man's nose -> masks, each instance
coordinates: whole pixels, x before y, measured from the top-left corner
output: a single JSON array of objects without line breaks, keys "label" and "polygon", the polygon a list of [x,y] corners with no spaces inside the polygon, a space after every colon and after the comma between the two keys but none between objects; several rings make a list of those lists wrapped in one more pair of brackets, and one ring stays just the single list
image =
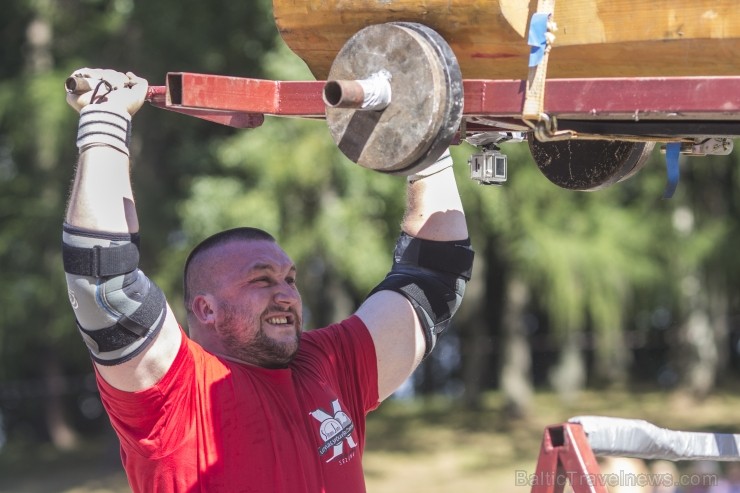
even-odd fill
[{"label": "man's nose", "polygon": [[296,287],[292,284],[286,282],[282,282],[277,285],[274,297],[276,302],[286,305],[294,305],[300,300],[300,296]]}]

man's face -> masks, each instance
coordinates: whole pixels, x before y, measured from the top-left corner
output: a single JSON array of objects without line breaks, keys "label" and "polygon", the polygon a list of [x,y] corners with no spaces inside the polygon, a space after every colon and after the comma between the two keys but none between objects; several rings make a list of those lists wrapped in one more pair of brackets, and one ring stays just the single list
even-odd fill
[{"label": "man's face", "polygon": [[271,368],[285,367],[292,359],[298,348],[302,327],[302,302],[296,286],[296,268],[287,255],[275,242],[258,240],[254,241],[233,241],[217,248],[217,259],[213,268],[214,294],[216,301],[215,328],[229,356],[251,364]]}]

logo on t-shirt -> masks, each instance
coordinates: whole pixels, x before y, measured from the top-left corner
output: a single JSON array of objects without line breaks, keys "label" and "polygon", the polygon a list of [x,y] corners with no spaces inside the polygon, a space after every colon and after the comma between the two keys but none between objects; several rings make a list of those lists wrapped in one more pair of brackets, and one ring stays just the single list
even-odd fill
[{"label": "logo on t-shirt", "polygon": [[333,415],[326,412],[320,408],[314,411],[310,412],[310,415],[319,422],[319,432],[324,442],[318,449],[320,455],[323,456],[332,448],[333,454],[326,462],[330,462],[343,454],[345,440],[350,449],[354,449],[357,445],[352,436],[354,425],[348,415],[342,410],[338,399],[331,402]]}]

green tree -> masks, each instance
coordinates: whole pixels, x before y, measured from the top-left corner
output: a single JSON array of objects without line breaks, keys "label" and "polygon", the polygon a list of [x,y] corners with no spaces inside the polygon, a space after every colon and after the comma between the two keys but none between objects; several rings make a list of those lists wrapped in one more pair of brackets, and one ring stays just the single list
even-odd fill
[{"label": "green tree", "polygon": [[[133,71],[148,78],[154,84],[163,84],[165,72],[180,70],[259,76],[259,63],[276,38],[269,2],[181,1],[135,2],[131,0],[10,0],[3,4],[0,35],[5,47],[0,58],[0,271],[3,275],[0,297],[5,308],[0,313],[0,382],[42,378],[48,383],[42,410],[28,402],[19,404],[16,417],[39,423],[58,448],[74,447],[75,435],[65,412],[71,409],[61,375],[90,372],[90,361],[77,333],[67,299],[61,261],[60,236],[66,197],[76,158],[75,144],[76,116],[64,101],[63,81],[76,67],[100,66]],[[180,229],[175,204],[189,186],[188,177],[196,170],[207,169],[213,159],[208,143],[212,137],[233,133],[232,129],[145,108],[135,121],[132,153],[143,235],[143,267],[156,278],[158,256],[167,257],[166,247],[177,240]]]},{"label": "green tree", "polygon": [[5,76],[0,85],[0,152],[3,156],[0,183],[0,225],[0,261],[4,278],[0,288],[0,297],[7,308],[0,316],[0,357],[4,363],[0,367],[0,377],[8,379],[30,376],[47,380],[48,396],[43,417],[51,439],[60,448],[73,448],[76,440],[74,431],[67,423],[60,395],[65,390],[54,385],[55,377],[61,373],[67,339],[74,329],[69,317],[60,316],[60,308],[66,301],[66,290],[60,270],[59,229],[69,176],[65,173],[73,159],[73,149],[65,149],[64,142],[73,142],[74,137],[69,124],[73,119],[65,103],[60,83],[65,78],[55,65],[53,49],[56,33],[54,29],[54,5],[49,2],[14,2],[8,6],[13,14],[8,19],[8,32],[14,36],[13,45],[23,47],[20,57],[8,59],[3,71]]},{"label": "green tree", "polygon": [[[525,145],[505,146],[511,162],[510,182],[500,188],[479,186],[469,180],[465,160],[475,149],[466,145],[452,148],[476,255],[475,275],[450,337],[459,336],[466,403],[474,406],[485,389],[497,385],[505,391],[513,415],[526,414],[532,387],[531,343],[556,346],[562,362],[552,368],[556,389],[568,396],[587,384],[587,371],[593,367],[593,381],[626,383],[632,353],[625,340],[628,334],[653,329],[636,327],[639,315],[661,305],[673,316],[665,331],[676,344],[674,366],[682,372],[682,386],[698,397],[710,392],[727,363],[730,318],[740,298],[736,278],[738,237],[737,155],[686,165],[676,199],[660,200],[665,178],[658,151],[650,165],[633,179],[598,193],[577,193],[560,190],[539,174]],[[65,417],[64,389],[57,386],[59,374],[88,372],[91,365],[74,327],[61,270],[59,235],[75,154],[76,117],[63,100],[62,81],[79,66],[101,66],[133,71],[159,86],[169,70],[289,80],[312,79],[306,67],[278,38],[268,2],[88,0],[7,0],[0,21],[0,39],[8,49],[0,54],[0,301],[0,382],[31,378],[45,379],[49,388],[43,411],[26,405],[27,416],[46,424],[47,433],[60,448],[74,446],[74,431]],[[260,129],[240,130],[147,107],[135,118],[133,154],[135,187],[142,228],[142,267],[165,289],[181,320],[181,268],[191,246],[213,231],[247,223],[273,231],[299,266],[309,328],[323,325],[350,313],[387,271],[404,204],[404,179],[364,170],[340,155],[323,122],[269,117]],[[596,357],[591,368],[584,359],[585,340],[592,340]]]},{"label": "green tree", "polygon": [[[584,193],[565,191],[554,186],[539,173],[524,144],[503,146],[511,163],[509,181],[501,189],[471,186],[463,189],[472,235],[477,241],[478,258],[485,257],[485,303],[475,303],[479,313],[474,318],[485,320],[489,330],[470,337],[479,355],[468,362],[481,366],[473,374],[491,370],[485,365],[486,355],[501,354],[500,383],[510,402],[511,411],[518,415],[527,412],[528,396],[532,393],[528,341],[540,339],[541,343],[556,344],[560,352],[560,363],[552,369],[551,383],[565,398],[572,398],[587,382],[584,342],[591,335],[595,343],[595,378],[610,383],[626,383],[631,354],[624,339],[626,326],[637,296],[658,283],[661,275],[661,257],[654,255],[654,221],[659,221],[665,206],[654,207],[662,185],[647,175],[600,192]],[[525,322],[528,313],[540,314],[541,324],[549,327],[549,332],[538,331],[533,336]],[[472,395],[469,400],[474,403],[478,396]],[[494,343],[481,344],[487,338]]]},{"label": "green tree", "polygon": [[683,175],[682,184],[672,215],[676,241],[670,250],[670,273],[673,279],[676,304],[673,311],[675,317],[674,354],[671,362],[679,375],[679,389],[693,398],[701,400],[707,397],[726,373],[731,350],[730,329],[738,295],[738,283],[736,279],[740,263],[736,254],[740,230],[738,226],[739,203],[737,198],[738,172],[738,156],[736,152],[730,155],[682,160]]}]

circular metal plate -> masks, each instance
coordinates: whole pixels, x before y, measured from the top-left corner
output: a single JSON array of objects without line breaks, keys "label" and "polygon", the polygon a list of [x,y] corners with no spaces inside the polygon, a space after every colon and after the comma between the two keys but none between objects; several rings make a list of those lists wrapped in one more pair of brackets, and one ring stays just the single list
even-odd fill
[{"label": "circular metal plate", "polygon": [[463,96],[463,81],[460,68],[453,51],[441,35],[429,27],[416,23],[400,22],[396,24],[415,30],[424,36],[436,51],[442,62],[445,78],[445,86],[447,90],[446,107],[444,111],[445,118],[439,131],[431,143],[425,154],[408,170],[408,174],[414,173],[434,163],[449,146],[460,126],[462,118],[464,97]]},{"label": "circular metal plate", "polygon": [[391,74],[391,104],[382,111],[373,111],[337,108],[327,108],[326,117],[330,132],[337,145],[348,158],[364,167],[387,173],[409,175],[435,162],[450,143],[460,123],[462,112],[462,78],[452,51],[444,40],[432,30],[419,24],[409,23],[390,23],[370,26],[360,31],[347,42],[334,60],[328,80],[363,80],[383,70]]},{"label": "circular metal plate", "polygon": [[588,140],[570,140],[550,142],[541,142],[530,134],[528,138],[531,153],[541,172],[553,183],[562,188],[579,191],[589,191],[600,190],[632,176],[640,170],[647,160],[654,146],[653,142],[639,142]]}]

